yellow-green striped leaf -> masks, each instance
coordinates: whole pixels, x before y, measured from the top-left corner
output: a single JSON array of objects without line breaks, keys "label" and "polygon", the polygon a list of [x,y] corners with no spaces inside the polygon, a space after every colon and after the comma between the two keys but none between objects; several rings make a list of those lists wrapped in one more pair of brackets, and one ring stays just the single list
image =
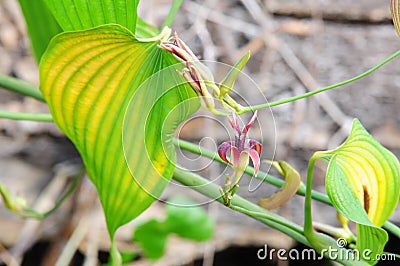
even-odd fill
[{"label": "yellow-green striped leaf", "polygon": [[64,31],[83,30],[106,24],[119,24],[134,32],[136,28],[137,14],[137,7],[140,0],[90,0],[92,1],[84,0],[44,0],[52,12],[61,27]]},{"label": "yellow-green striped leaf", "polygon": [[[388,150],[381,145],[364,129],[359,120],[355,119],[353,123],[353,128],[348,138],[341,146],[334,150],[323,152],[317,152],[314,157],[321,158],[329,162],[326,178],[326,187],[327,193],[335,208],[342,214],[349,219],[357,223],[357,249],[361,251],[368,249],[372,252],[370,256],[375,258],[375,254],[381,254],[388,239],[387,232],[380,228],[388,219],[393,212],[398,202],[400,194],[400,167],[398,159]],[[367,262],[374,265],[377,261],[372,260]]]},{"label": "yellow-green striped leaf", "polygon": [[399,36],[400,36],[400,1],[398,0],[391,0],[390,3],[391,10],[393,23],[396,30]]},{"label": "yellow-green striped leaf", "polygon": [[[157,47],[157,42],[140,42],[124,27],[117,25],[107,25],[84,31],[62,33],[52,40],[40,63],[40,88],[57,125],[73,142],[82,156],[89,176],[97,188],[104,210],[111,238],[119,226],[133,219],[147,208],[161,193],[170,180],[174,167],[174,147],[170,145],[173,131],[179,123],[198,108],[198,101],[185,101],[196,96],[191,88],[185,85],[178,85],[184,81],[174,70],[162,77],[169,80],[158,80],[158,83],[146,82],[154,74],[177,62],[173,56]],[[122,144],[123,127],[125,112],[129,120],[124,122],[128,130],[124,130],[126,143]],[[174,84],[174,88],[163,86],[168,82]],[[150,84],[155,86],[149,87],[141,84]],[[129,154],[125,159],[124,150]]]}]

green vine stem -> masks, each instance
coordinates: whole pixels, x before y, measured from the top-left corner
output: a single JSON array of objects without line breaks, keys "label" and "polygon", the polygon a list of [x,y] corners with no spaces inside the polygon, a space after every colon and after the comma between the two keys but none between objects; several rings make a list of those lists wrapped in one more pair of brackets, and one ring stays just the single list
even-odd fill
[{"label": "green vine stem", "polygon": [[[257,205],[252,203],[237,195],[234,195],[229,208],[243,213],[265,224],[290,236],[299,242],[309,246],[311,245],[304,236],[302,227],[294,223],[279,215],[265,210]],[[210,198],[214,198],[219,202],[223,204],[223,200],[220,193],[219,188],[217,185],[192,172],[185,171],[179,168],[176,168],[174,174],[173,179]]]},{"label": "green vine stem", "polygon": [[[174,139],[174,144],[180,148],[188,151],[214,160],[222,164],[227,164],[221,159],[220,159],[216,152],[203,147],[197,145],[190,142],[178,139]],[[284,183],[284,181],[280,179],[270,175],[260,170],[255,177],[263,181],[278,187],[281,187]],[[311,189],[311,193],[310,194],[311,198],[320,202],[328,205],[332,205],[328,196],[324,194]],[[400,228],[391,222],[387,221],[383,226],[386,230],[390,232],[398,238],[400,238]],[[306,187],[302,184],[298,190],[296,194],[303,196],[307,195],[306,194]],[[254,168],[249,166],[245,171],[245,173],[251,176],[254,176]]]},{"label": "green vine stem", "polygon": [[16,78],[11,77],[6,75],[0,74],[0,87],[4,88],[11,91],[24,95],[29,96],[43,102],[45,102],[45,101],[39,90],[33,85]]},{"label": "green vine stem", "polygon": [[310,160],[308,165],[307,172],[306,191],[304,207],[304,231],[305,235],[312,235],[314,231],[313,229],[312,222],[312,191],[312,186],[313,174],[315,162],[318,158],[313,156]]},{"label": "green vine stem", "polygon": [[287,103],[295,101],[301,99],[306,98],[319,93],[339,87],[346,85],[362,78],[372,73],[381,67],[395,58],[400,55],[400,50],[399,50],[387,58],[382,61],[377,65],[357,76],[352,78],[335,84],[319,89],[308,92],[301,95],[296,96],[276,101],[270,103],[266,103],[254,106],[244,107],[238,112],[240,114],[270,107],[276,106]]},{"label": "green vine stem", "polygon": [[[281,216],[265,210],[257,205],[246,200],[238,195],[234,195],[231,202],[232,204],[228,207],[251,217],[291,237],[297,241],[306,245],[312,247],[311,243],[305,237],[301,227]],[[223,204],[223,200],[219,191],[219,187],[209,181],[194,173],[185,171],[179,168],[176,168],[173,177],[173,179],[190,188],[204,195],[209,198],[215,198],[219,202]],[[322,254],[329,259],[333,259],[345,265],[369,265],[361,260],[360,262],[354,261],[350,261],[344,257],[329,258],[329,252],[323,252]],[[330,238],[332,246],[336,244],[335,240]],[[343,248],[338,248],[338,250],[343,252],[347,250]]]},{"label": "green vine stem", "polygon": [[[188,151],[214,160],[222,164],[227,165],[227,163],[220,158],[216,152],[184,140],[178,139],[174,139],[174,144],[180,148]],[[280,187],[286,182],[283,180],[268,174],[260,170],[257,175],[254,175],[254,167],[248,166],[245,171],[245,173],[251,176],[255,176],[256,178],[273,185],[279,187]],[[313,191],[313,198],[323,203],[330,204],[330,200],[326,195],[316,191]],[[297,192],[298,195],[304,196],[306,191],[304,184],[301,184]]]},{"label": "green vine stem", "polygon": [[[374,67],[355,77],[339,83],[290,98],[254,106],[245,107],[239,112],[242,113],[279,105],[308,97],[324,91],[339,87],[360,79],[370,74],[395,58],[400,55],[400,50],[399,50]],[[0,74],[0,87],[31,97],[44,102],[44,99],[39,91],[35,86],[15,78]],[[52,117],[48,114],[40,114],[18,113],[0,111],[0,118],[4,118],[22,120],[27,120],[47,122],[52,122]],[[221,163],[225,163],[214,152],[185,141],[179,140],[180,141],[175,140],[175,144],[181,148],[189,151],[215,160]],[[260,171],[257,178],[276,186],[280,187],[284,184],[283,180],[274,177]],[[329,198],[324,194],[311,190],[311,197],[316,200],[327,204],[331,204]],[[384,228],[399,238],[400,238],[400,228],[390,222],[386,222]],[[296,193],[300,195],[305,195],[306,188],[302,185]],[[250,175],[254,175],[254,170],[252,167],[248,167],[244,172]]]},{"label": "green vine stem", "polygon": [[167,27],[171,27],[173,22],[176,15],[179,10],[179,9],[182,4],[183,0],[174,0],[172,4],[169,12],[164,22],[163,23],[161,28]]},{"label": "green vine stem", "polygon": [[[373,67],[361,74],[348,80],[331,85],[323,88],[308,92],[304,94],[273,102],[253,106],[243,107],[237,112],[240,114],[261,109],[275,106],[295,101],[301,99],[306,98],[319,93],[345,85],[360,79],[370,74],[378,69],[395,58],[400,55],[400,50],[399,50],[381,62],[377,65]],[[28,96],[32,97],[36,99],[44,102],[44,99],[39,90],[35,86],[18,79],[14,78],[1,74],[0,75],[0,87]],[[48,122],[52,122],[50,116],[47,117],[43,115],[39,116],[31,116],[28,114],[19,114],[3,112],[0,114],[0,118],[5,118],[21,120],[43,121]],[[176,1],[177,6],[180,1]],[[164,36],[165,32],[160,35]]]},{"label": "green vine stem", "polygon": [[388,221],[386,222],[385,223],[383,227],[385,229],[394,235],[398,238],[400,238],[400,228],[394,224]]},{"label": "green vine stem", "polygon": [[63,196],[59,199],[51,209],[43,213],[40,213],[34,210],[29,208],[24,211],[26,212],[20,215],[23,218],[28,218],[43,219],[45,218],[59,208],[62,204],[73,192],[77,186],[84,175],[86,169],[82,166],[79,171],[77,175],[74,178],[70,186]]},{"label": "green vine stem", "polygon": [[[400,49],[385,59],[375,66],[355,77],[326,87],[308,92],[300,95],[269,103],[262,104],[253,106],[243,107],[238,113],[240,114],[261,109],[275,106],[295,101],[301,99],[306,98],[319,93],[332,89],[346,85],[362,78],[372,73],[395,58],[400,55]],[[41,101],[44,101],[44,99],[40,93],[40,92],[35,86],[15,78],[0,74],[0,87],[28,96],[32,97]]]},{"label": "green vine stem", "polygon": [[50,114],[30,113],[11,112],[7,111],[0,111],[0,118],[3,118],[17,120],[25,120],[41,122],[53,122],[53,119],[51,115]]}]

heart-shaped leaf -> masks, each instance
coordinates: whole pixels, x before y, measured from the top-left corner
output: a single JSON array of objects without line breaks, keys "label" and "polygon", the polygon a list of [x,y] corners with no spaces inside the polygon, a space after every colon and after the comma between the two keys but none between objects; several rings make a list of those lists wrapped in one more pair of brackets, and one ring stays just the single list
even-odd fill
[{"label": "heart-shaped leaf", "polygon": [[137,14],[137,7],[140,0],[97,0],[93,1],[83,0],[62,0],[61,4],[59,0],[44,0],[52,12],[61,27],[64,31],[83,30],[106,24],[118,24],[123,26],[130,30],[134,33],[136,28]]},{"label": "heart-shaped leaf", "polygon": [[[181,84],[185,81],[174,70],[157,83],[143,82],[156,73],[177,62],[173,56],[157,47],[157,42],[139,42],[130,31],[118,25],[106,25],[84,31],[62,33],[52,40],[40,63],[40,88],[57,125],[73,142],[82,156],[89,176],[97,188],[104,210],[111,239],[119,226],[133,219],[148,207],[162,192],[172,175],[174,167],[174,148],[172,144],[173,131],[179,123],[199,107],[198,101],[184,101],[196,96],[190,87]],[[123,127],[125,112],[129,120],[130,131],[126,131],[126,143],[122,144]],[[163,85],[169,82],[175,85],[174,90]],[[145,86],[138,89],[143,83],[156,85],[150,88]],[[124,148],[129,153],[125,160]],[[134,108],[126,112],[128,105]]]},{"label": "heart-shaped leaf", "polygon": [[[363,127],[359,121],[355,118],[352,130],[347,140],[339,147],[335,150],[315,153],[314,158],[320,158],[329,162],[326,178],[326,188],[328,195],[334,206],[339,212],[349,219],[357,223],[357,249],[361,251],[369,249],[371,253],[370,257],[374,259],[376,254],[382,254],[385,245],[388,239],[387,232],[380,228],[388,219],[394,210],[398,202],[400,194],[400,167],[399,162],[395,156],[388,150],[378,143]],[[374,265],[377,261],[372,260],[368,262]]]}]

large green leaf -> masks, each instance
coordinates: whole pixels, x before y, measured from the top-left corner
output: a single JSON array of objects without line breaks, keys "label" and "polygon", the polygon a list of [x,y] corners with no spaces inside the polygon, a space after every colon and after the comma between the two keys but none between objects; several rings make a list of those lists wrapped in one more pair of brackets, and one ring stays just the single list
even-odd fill
[{"label": "large green leaf", "polygon": [[97,0],[93,1],[83,0],[42,0],[45,1],[64,31],[83,30],[106,24],[118,24],[123,26],[135,33],[137,17],[137,7],[140,0]]},{"label": "large green leaf", "polygon": [[[393,212],[398,202],[400,194],[400,167],[399,162],[395,156],[388,150],[378,143],[363,127],[359,121],[355,118],[352,130],[347,140],[341,146],[334,150],[323,152],[318,152],[312,157],[321,158],[329,162],[326,179],[326,189],[329,197],[335,208],[347,218],[357,223],[357,249],[363,251],[367,249],[371,251],[370,257],[374,259],[376,254],[381,254],[388,239],[387,232],[380,228]],[[378,261],[370,260],[369,264],[374,264]]]},{"label": "large green leaf", "polygon": [[63,31],[60,27],[52,14],[43,1],[44,0],[18,0],[23,13],[31,43],[33,54],[37,62],[39,62],[42,55],[45,51],[50,40],[56,35]]},{"label": "large green leaf", "polygon": [[[196,95],[188,85],[178,85],[185,82],[176,72],[167,67],[178,62],[172,55],[158,48],[157,42],[140,42],[126,29],[118,25],[107,25],[84,31],[62,33],[52,40],[40,63],[40,88],[57,125],[73,142],[82,156],[89,176],[97,188],[104,210],[111,238],[119,226],[133,219],[148,207],[162,192],[172,175],[174,168],[175,152],[172,143],[173,132],[179,123],[199,107],[198,101],[184,101],[190,99],[196,99]],[[124,147],[122,141],[124,116],[129,118],[125,121],[124,138]],[[164,77],[153,73],[167,73]]]}]

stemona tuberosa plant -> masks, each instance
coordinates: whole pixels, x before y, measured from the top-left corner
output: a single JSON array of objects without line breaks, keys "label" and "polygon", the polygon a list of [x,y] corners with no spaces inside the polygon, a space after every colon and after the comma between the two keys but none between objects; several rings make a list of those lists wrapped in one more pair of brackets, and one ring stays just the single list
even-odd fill
[{"label": "stemona tuberosa plant", "polygon": [[[400,167],[398,159],[370,135],[355,117],[349,137],[341,146],[329,151],[316,151],[310,159],[305,185],[301,181],[300,173],[285,161],[269,161],[261,160],[263,146],[260,140],[248,138],[247,134],[257,119],[257,111],[305,98],[324,91],[339,87],[364,77],[400,55],[400,50],[364,73],[348,80],[304,94],[274,102],[245,106],[238,103],[232,93],[235,82],[250,57],[250,53],[245,54],[230,70],[222,81],[216,81],[212,72],[170,28],[173,19],[182,1],[175,0],[161,30],[141,19],[137,13],[138,0],[100,0],[96,1],[76,0],[19,0],[26,22],[33,53],[39,65],[40,85],[39,90],[31,85],[7,76],[0,76],[0,87],[47,102],[51,114],[36,114],[0,112],[1,118],[53,122],[74,144],[82,157],[87,174],[97,189],[102,204],[111,241],[111,261],[113,265],[122,265],[122,259],[113,239],[119,227],[134,219],[150,206],[162,193],[172,178],[186,186],[222,203],[233,210],[246,214],[312,248],[324,256],[346,265],[375,265],[379,260],[372,259],[384,254],[389,232],[400,238],[400,228],[388,221],[398,203],[400,194]],[[212,151],[186,141],[174,138],[175,129],[200,108],[215,115],[227,117],[234,133],[234,139],[224,141],[216,150]],[[175,146],[193,153],[212,158],[230,168],[224,187],[220,187],[191,171],[176,167]],[[279,191],[253,204],[236,194],[239,182],[245,173],[280,187]],[[298,225],[271,211],[284,204],[296,193],[305,196],[304,225]],[[6,207],[22,217],[43,218],[52,212],[39,213],[28,207],[23,198],[14,196],[7,188],[0,184],[0,191]],[[342,229],[312,222],[312,199],[335,207],[342,225]],[[327,162],[325,183],[327,195],[315,192],[312,187],[314,164],[319,160]],[[400,33],[400,1],[390,0],[395,29]],[[266,174],[259,169],[262,164],[271,165],[284,177],[285,181]],[[181,232],[168,220],[152,221],[153,225],[170,225],[170,231],[162,231],[164,236],[171,232]],[[241,127],[239,115],[253,111],[251,119]],[[143,226],[136,239],[143,239],[147,227]],[[349,230],[348,221],[356,223],[356,232]],[[342,256],[328,254],[328,249],[337,249]],[[338,245],[337,239],[346,239],[347,245]],[[368,250],[368,256],[345,256],[345,254],[364,254]],[[202,240],[212,237],[208,230]],[[250,160],[254,167],[249,166]]]}]

